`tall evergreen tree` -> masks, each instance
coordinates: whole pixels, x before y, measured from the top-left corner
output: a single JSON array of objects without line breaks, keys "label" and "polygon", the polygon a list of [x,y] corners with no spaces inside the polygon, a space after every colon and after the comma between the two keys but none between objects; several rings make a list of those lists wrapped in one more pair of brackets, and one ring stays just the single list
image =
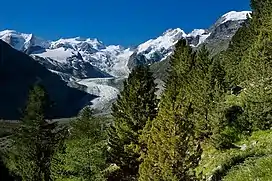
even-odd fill
[{"label": "tall evergreen tree", "polygon": [[211,79],[212,79],[213,64],[213,60],[210,56],[209,52],[204,45],[197,53],[195,60],[195,65],[191,71],[190,76],[190,81],[189,88],[186,94],[186,97],[191,97],[192,101],[192,108],[194,109],[194,113],[193,118],[195,122],[197,131],[200,137],[206,137],[210,134],[211,128],[211,120],[210,116],[211,112],[212,97],[214,96],[214,92]]},{"label": "tall evergreen tree", "polygon": [[216,120],[213,138],[220,143],[218,148],[225,147],[230,147],[234,141],[241,136],[236,135],[247,133],[255,129],[267,129],[271,127],[272,119],[272,106],[271,101],[272,99],[270,90],[271,84],[271,74],[272,68],[271,56],[272,48],[271,44],[272,40],[271,21],[272,15],[272,0],[252,0],[251,3],[253,12],[242,28],[240,28],[230,43],[228,50],[220,58],[223,63],[226,74],[227,92],[223,93],[222,96],[218,96],[219,101],[214,101],[219,103],[214,109],[216,113],[214,117]]},{"label": "tall evergreen tree", "polygon": [[64,139],[65,133],[65,129],[61,129],[56,122],[50,122],[45,119],[45,115],[48,115],[50,108],[51,103],[50,103],[48,95],[42,86],[35,86],[30,92],[29,97],[26,108],[25,107],[23,118],[20,123],[19,128],[15,130],[14,134],[12,137],[12,147],[7,159],[7,165],[9,169],[17,175],[21,176],[23,181],[48,181],[52,180],[51,175],[51,163],[54,155],[62,143]]},{"label": "tall evergreen tree", "polygon": [[128,78],[124,83],[124,89],[118,97],[117,102],[113,106],[112,111],[112,115],[114,119],[114,123],[109,130],[109,157],[108,162],[114,164],[115,164],[119,167],[118,171],[113,173],[109,178],[109,180],[136,180],[138,176],[138,168],[140,163],[139,158],[140,154],[135,151],[135,147],[141,148],[139,141],[139,136],[143,130],[147,122],[154,119],[157,114],[157,106],[156,85],[153,78],[152,74],[147,66],[139,66],[132,70],[132,71]]},{"label": "tall evergreen tree", "polygon": [[65,144],[65,149],[56,155],[56,160],[53,165],[54,177],[57,180],[65,180],[72,179],[70,180],[93,181],[101,181],[106,180],[105,172],[107,167],[106,162],[106,133],[104,124],[106,124],[105,120],[98,117],[94,117],[92,111],[88,108],[84,108],[77,119],[71,122],[71,125],[69,129],[70,136],[69,137]]},{"label": "tall evergreen tree", "polygon": [[[267,17],[271,15],[272,14],[271,10],[272,8],[272,4],[271,0],[251,0],[251,7],[253,11],[254,16],[256,15],[260,17],[260,16],[265,17]],[[259,21],[259,23],[264,23],[264,24],[267,22],[263,22]]]},{"label": "tall evergreen tree", "polygon": [[225,52],[221,53],[219,61],[223,61],[224,67],[226,74],[225,78],[226,80],[227,86],[226,88],[230,89],[234,88],[240,84],[242,78],[241,75],[241,64],[242,58],[247,52],[248,47],[252,42],[252,40],[254,36],[252,32],[249,23],[250,25],[250,20],[247,20],[242,27],[238,30],[234,36],[233,36],[228,48]]},{"label": "tall evergreen tree", "polygon": [[191,119],[194,111],[192,106],[191,97],[186,95],[190,82],[190,74],[195,65],[195,54],[187,44],[185,40],[182,40],[177,43],[175,52],[170,61],[171,66],[168,79],[166,83],[166,88],[161,100],[159,110],[158,116],[152,123],[150,134],[147,138],[147,154],[142,156],[144,160],[140,167],[140,175],[139,180],[142,181],[167,181],[196,180],[194,169],[198,164],[202,152],[199,141],[196,138],[194,120]]},{"label": "tall evergreen tree", "polygon": [[252,43],[249,45],[247,53],[243,56],[242,63],[242,68],[241,75],[243,78],[240,84],[241,84],[244,89],[243,95],[245,100],[245,104],[244,108],[248,118],[254,127],[258,129],[267,129],[271,127],[272,123],[272,97],[270,89],[272,86],[271,76],[272,68],[272,2],[271,0],[259,0],[261,1],[252,0],[251,3],[253,11],[252,18],[250,25],[251,29],[254,33],[254,37],[252,37]]}]

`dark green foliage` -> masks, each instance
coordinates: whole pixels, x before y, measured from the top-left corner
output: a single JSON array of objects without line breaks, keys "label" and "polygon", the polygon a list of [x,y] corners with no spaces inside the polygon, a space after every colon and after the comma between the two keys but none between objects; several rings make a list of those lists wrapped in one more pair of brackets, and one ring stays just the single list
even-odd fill
[{"label": "dark green foliage", "polygon": [[239,141],[242,136],[244,135],[248,135],[251,131],[252,126],[251,125],[244,116],[244,110],[239,106],[231,106],[233,107],[228,107],[223,110],[222,116],[219,120],[219,124],[217,124],[213,131],[212,142],[213,146],[217,149],[227,149],[235,147],[232,143]]},{"label": "dark green foliage", "polygon": [[226,72],[225,81],[227,84],[228,88],[232,88],[238,85],[239,85],[240,82],[242,78],[240,73],[241,71],[241,63],[243,55],[247,52],[248,47],[252,42],[252,37],[251,30],[248,24],[250,23],[246,22],[245,22],[243,27],[241,27],[233,37],[229,45],[229,47],[226,52],[221,53],[220,58],[223,62],[225,71]]},{"label": "dark green foliage", "polygon": [[[212,122],[211,115],[211,110],[213,102],[214,92],[213,88],[214,88],[213,82],[215,78],[213,75],[215,70],[214,68],[213,61],[210,57],[209,52],[204,45],[197,53],[195,60],[195,64],[188,76],[190,76],[190,81],[187,86],[186,97],[190,98],[194,112],[193,113],[192,118],[195,122],[196,130],[200,137],[204,138],[209,136],[210,134]],[[218,78],[221,72],[217,72],[216,75]]]},{"label": "dark green foliage", "polygon": [[242,57],[242,66],[241,77],[244,77],[240,83],[244,89],[243,95],[245,98],[245,113],[249,120],[252,124],[254,129],[269,129],[272,125],[272,105],[271,88],[272,84],[271,80],[272,64],[272,29],[272,20],[271,22],[272,14],[271,12],[272,8],[272,2],[268,0],[263,0],[259,1],[252,1],[252,7],[254,10],[250,26],[251,30],[254,34],[253,40],[248,49],[246,54]]},{"label": "dark green foliage", "polygon": [[244,110],[239,106],[233,106],[229,108],[224,112],[227,125],[233,127],[239,132],[241,132],[247,128],[251,128],[249,127],[251,126],[247,125],[240,120],[239,119],[243,114]]},{"label": "dark green foliage", "polygon": [[144,160],[140,167],[140,176],[139,180],[143,181],[150,180],[163,180],[167,181],[186,180],[196,180],[195,174],[193,169],[197,166],[201,155],[201,150],[200,143],[196,138],[194,122],[191,118],[193,111],[192,104],[189,96],[187,98],[186,89],[190,83],[189,79],[190,73],[195,65],[195,55],[187,44],[185,40],[182,40],[177,43],[175,52],[170,61],[171,68],[169,70],[169,76],[166,85],[166,89],[161,99],[159,112],[157,118],[152,122],[149,136],[143,138],[147,144],[147,153],[143,153],[142,157]]},{"label": "dark green foliage", "polygon": [[272,95],[271,88],[272,84],[271,80],[268,80],[263,83],[259,82],[253,86],[250,86],[242,93],[245,97],[245,113],[248,118],[248,119],[252,125],[253,130],[258,130],[258,129],[262,130],[266,130],[271,128],[272,124]]},{"label": "dark green foliage", "polygon": [[249,120],[245,112],[243,98],[240,96],[222,94],[224,95],[218,103],[216,108],[214,107],[215,112],[214,112],[213,128],[212,132],[213,132],[211,139],[213,146],[218,149],[226,149],[234,147],[233,143],[238,141],[245,136],[249,136],[252,131],[252,124]]},{"label": "dark green foliage", "polygon": [[[272,55],[272,44],[271,46],[272,38],[272,24],[271,20],[272,16],[272,2],[269,0],[262,0],[258,1],[252,0],[251,3],[253,11],[251,17],[237,33],[233,38],[227,51],[219,56],[219,60],[221,60],[225,73],[225,90],[221,96],[218,113],[216,117],[213,134],[213,140],[217,148],[225,147],[240,139],[241,136],[250,134],[254,130],[263,129],[269,129],[272,125],[272,106],[271,89]],[[230,97],[232,101],[228,103]]]},{"label": "dark green foliage", "polygon": [[239,29],[232,39],[227,50],[216,57],[214,62],[211,81],[212,81],[213,93],[211,99],[212,103],[212,116],[213,128],[212,143],[216,148],[220,149],[233,147],[233,142],[239,140],[241,134],[247,133],[252,127],[248,120],[244,110],[245,109],[244,105],[240,105],[237,101],[239,100],[233,101],[229,104],[226,104],[227,98],[229,95],[238,96],[244,88],[239,86],[244,77],[242,76],[243,68],[243,57],[247,52],[248,46],[252,43],[250,22],[245,22],[243,27]]},{"label": "dark green foliage", "polygon": [[63,142],[65,134],[65,129],[58,127],[58,124],[55,122],[46,121],[44,116],[49,110],[51,105],[49,99],[48,95],[42,86],[35,86],[30,92],[29,97],[20,126],[14,132],[12,136],[12,146],[7,158],[7,167],[13,172],[21,177],[23,181],[51,181],[51,163],[54,155]]},{"label": "dark green foliage", "polygon": [[109,180],[136,180],[138,176],[138,168],[140,163],[139,159],[139,155],[138,150],[143,146],[139,142],[139,136],[143,130],[149,120],[153,120],[157,114],[157,104],[158,102],[155,94],[156,90],[156,85],[153,78],[152,74],[147,66],[139,66],[132,70],[132,71],[128,78],[124,83],[124,89],[118,97],[117,102],[113,106],[112,111],[112,115],[114,119],[114,123],[109,130],[109,144],[110,148],[108,154],[109,154],[108,163],[116,164],[120,169],[110,175]]},{"label": "dark green foliage", "polygon": [[0,173],[1,179],[3,179],[5,181],[14,181],[15,179],[11,174],[9,170],[6,167],[3,161],[2,154],[0,156]]},{"label": "dark green foliage", "polygon": [[[272,8],[272,4],[271,0],[251,0],[251,7],[254,13],[254,15],[261,16],[265,17],[263,16],[269,17],[267,16],[272,15],[272,12],[270,11]],[[267,22],[262,22],[265,23]]]},{"label": "dark green foliage", "polygon": [[80,114],[78,119],[72,121],[69,131],[70,135],[68,139],[65,144],[65,148],[56,155],[55,160],[53,167],[54,175],[55,180],[66,180],[97,181],[101,181],[106,180],[106,167],[107,169],[106,160],[106,136],[105,127],[106,121],[98,117],[94,117],[92,112],[89,108],[85,108]]}]

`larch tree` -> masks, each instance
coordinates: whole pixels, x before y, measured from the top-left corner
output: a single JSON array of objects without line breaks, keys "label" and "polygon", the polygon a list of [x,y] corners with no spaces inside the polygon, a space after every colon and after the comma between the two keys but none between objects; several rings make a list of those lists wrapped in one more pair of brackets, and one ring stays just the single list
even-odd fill
[{"label": "larch tree", "polygon": [[108,163],[115,164],[119,169],[109,176],[109,180],[137,180],[138,176],[138,170],[140,162],[139,158],[140,155],[136,148],[143,147],[139,141],[139,137],[145,127],[147,122],[153,120],[157,114],[157,106],[158,102],[156,92],[157,88],[152,74],[150,71],[148,66],[138,66],[132,70],[128,78],[124,83],[124,88],[121,92],[112,108],[113,124],[108,132],[109,142]]},{"label": "larch tree", "polygon": [[192,106],[191,97],[186,97],[187,87],[189,87],[190,81],[190,74],[195,65],[195,54],[187,44],[185,40],[180,40],[176,46],[175,52],[170,61],[171,66],[169,70],[169,75],[166,84],[166,88],[160,103],[158,116],[153,120],[149,136],[148,136],[146,141],[147,145],[147,153],[141,156],[144,160],[140,167],[139,176],[139,181],[179,181],[196,180],[197,178],[193,169],[198,165],[202,151],[199,140],[197,138],[195,131],[195,127],[194,120],[191,119],[194,111]]},{"label": "larch tree", "polygon": [[50,113],[51,102],[47,93],[43,87],[39,85],[35,85],[30,92],[27,104],[25,109],[23,113],[23,117],[21,121],[20,120],[20,125],[15,131],[11,138],[12,142],[12,146],[9,155],[8,153],[7,164],[8,168],[17,175],[21,177],[23,181],[51,181],[52,179],[51,166],[52,160],[55,154],[63,143],[66,133],[66,129],[58,126],[57,122],[52,122],[46,119],[46,115]]}]

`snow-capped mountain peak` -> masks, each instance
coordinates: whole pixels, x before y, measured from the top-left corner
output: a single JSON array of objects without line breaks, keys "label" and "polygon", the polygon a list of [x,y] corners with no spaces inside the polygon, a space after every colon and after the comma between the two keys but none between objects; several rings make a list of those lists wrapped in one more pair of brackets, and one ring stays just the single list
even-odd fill
[{"label": "snow-capped mountain peak", "polygon": [[[0,31],[0,39],[5,41],[18,50],[23,51],[33,56],[43,58],[43,62],[52,70],[59,71],[83,78],[89,78],[88,74],[80,72],[88,69],[93,66],[105,73],[114,77],[127,76],[129,72],[128,66],[131,68],[140,63],[144,63],[148,64],[164,60],[172,54],[176,43],[183,38],[187,40],[192,47],[197,47],[203,43],[218,36],[222,36],[221,31],[216,31],[216,28],[222,24],[232,21],[237,21],[241,23],[241,21],[246,19],[250,11],[244,11],[240,12],[232,11],[221,17],[213,28],[208,30],[202,29],[196,29],[187,34],[181,28],[169,29],[162,34],[162,35],[144,42],[134,49],[126,49],[118,45],[113,45],[107,46],[97,39],[77,37],[71,38],[64,38],[54,41],[49,41],[39,38],[32,34],[27,34],[21,33],[11,30]],[[225,37],[229,38],[227,32]],[[225,29],[230,25],[226,25]]]},{"label": "snow-capped mountain peak", "polygon": [[246,20],[247,18],[251,13],[251,11],[243,11],[239,12],[235,11],[230,11],[232,12],[229,12],[224,15],[220,18],[220,24],[227,23],[225,22],[231,21],[235,21]]},{"label": "snow-capped mountain peak", "polygon": [[38,46],[42,48],[48,48],[50,45],[50,41],[47,41],[35,36],[32,34],[30,34],[20,33],[13,30],[5,30],[0,32],[0,39],[1,39],[12,46],[14,48],[21,51],[25,51],[27,49],[31,46]]},{"label": "snow-capped mountain peak", "polygon": [[163,36],[167,36],[171,37],[176,35],[179,34],[185,34],[185,32],[179,28],[174,28],[176,29],[170,29],[166,30],[163,34]]},{"label": "snow-capped mountain peak", "polygon": [[53,71],[60,71],[71,76],[74,76],[78,78],[93,78],[89,76],[98,75],[97,73],[91,73],[95,71],[101,72],[98,74],[103,77],[114,76],[114,77],[125,76],[129,75],[129,71],[127,67],[127,63],[131,54],[134,53],[130,49],[126,50],[122,47],[118,45],[105,46],[102,42],[96,39],[76,37],[74,38],[62,38],[56,41],[50,41],[50,46],[41,50],[36,51],[32,51],[31,55],[36,59],[38,59]]},{"label": "snow-capped mountain peak", "polygon": [[159,38],[149,40],[146,42],[138,46],[137,50],[139,54],[140,53],[144,54],[146,58],[151,58],[153,54],[157,52],[161,52],[167,50],[167,51],[173,47],[177,42],[179,40],[184,37],[186,37],[186,33],[182,30],[179,28],[176,29],[170,29],[163,33],[163,35],[158,37]]},{"label": "snow-capped mountain peak", "polygon": [[99,50],[104,49],[105,47],[102,42],[97,39],[84,38],[78,37],[74,37],[76,38],[62,38],[56,41],[53,41],[51,44],[50,48],[53,49],[61,47],[76,49],[80,48],[81,49],[85,50],[91,48],[98,51]]},{"label": "snow-capped mountain peak", "polygon": [[[129,75],[131,69],[138,65],[145,64],[150,64],[162,61],[166,59],[174,52],[175,44],[182,38],[186,39],[191,46],[195,48],[204,43],[212,48],[222,44],[226,45],[224,48],[227,48],[227,44],[231,38],[241,26],[251,12],[249,11],[236,12],[232,11],[222,16],[210,29],[196,29],[187,34],[181,28],[169,29],[159,36],[149,40],[133,48],[125,48],[119,45],[105,45],[97,39],[77,37],[71,38],[64,38],[54,41],[50,41],[44,40],[32,34],[21,33],[11,30],[0,31],[0,39],[6,42],[16,49],[24,52],[31,56],[37,61],[51,71],[61,76],[62,79],[73,85],[73,81],[88,87],[88,92],[100,97],[94,101],[94,107],[99,108],[116,98],[118,91],[114,86],[120,87],[120,82]],[[160,67],[160,73],[165,67]]]}]

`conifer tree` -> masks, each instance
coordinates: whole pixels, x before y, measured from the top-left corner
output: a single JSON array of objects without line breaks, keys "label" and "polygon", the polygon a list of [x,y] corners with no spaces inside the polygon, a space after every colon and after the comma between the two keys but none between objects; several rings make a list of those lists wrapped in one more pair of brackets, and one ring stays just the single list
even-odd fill
[{"label": "conifer tree", "polygon": [[[272,8],[272,4],[271,0],[251,0],[251,7],[253,11],[253,15],[256,16],[256,15],[260,17],[262,17],[266,16],[268,19],[268,16],[272,14],[271,10]],[[260,23],[264,23],[264,24],[267,22],[263,22],[259,21]]]},{"label": "conifer tree", "polygon": [[139,158],[139,153],[134,149],[142,147],[139,141],[139,136],[143,130],[147,122],[154,119],[157,114],[157,106],[156,85],[153,78],[152,74],[147,66],[139,66],[132,70],[132,71],[128,78],[124,83],[124,89],[118,97],[117,101],[114,105],[113,103],[112,114],[114,122],[108,132],[109,142],[108,163],[116,164],[120,169],[110,175],[109,180],[130,180],[128,181],[136,180],[138,176],[138,168],[140,163]]},{"label": "conifer tree", "polygon": [[242,76],[241,78],[241,64],[242,58],[247,52],[248,46],[252,43],[253,35],[251,29],[249,25],[250,20],[247,20],[244,24],[236,33],[232,38],[232,39],[227,50],[220,55],[220,59],[223,60],[224,66],[226,73],[225,80],[226,78],[227,87],[228,89],[232,89],[239,85],[243,78]]},{"label": "conifer tree", "polygon": [[206,137],[210,134],[211,128],[211,120],[210,116],[212,109],[211,111],[212,98],[214,93],[211,80],[212,76],[213,59],[209,57],[210,53],[204,45],[197,53],[196,57],[195,64],[190,74],[190,81],[189,88],[186,94],[186,97],[191,97],[192,101],[192,105],[194,112],[193,118],[195,122],[199,136]]},{"label": "conifer tree", "polygon": [[106,162],[106,132],[104,129],[105,120],[101,119],[98,117],[94,117],[92,111],[88,108],[84,108],[79,115],[77,119],[71,122],[69,130],[70,135],[68,139],[65,144],[65,149],[56,155],[56,160],[53,165],[54,177],[57,180],[66,180],[70,179],[86,181],[101,181],[106,180],[106,175],[105,171],[107,167]]},{"label": "conifer tree", "polygon": [[271,82],[270,76],[271,72],[271,55],[272,49],[271,45],[272,35],[271,27],[272,9],[272,0],[252,0],[251,3],[253,11],[249,18],[242,28],[240,28],[230,43],[228,50],[220,57],[223,61],[226,74],[226,80],[228,84],[228,92],[218,97],[222,99],[216,102],[220,103],[214,109],[217,113],[215,115],[216,121],[213,138],[221,144],[216,144],[218,148],[229,147],[236,140],[237,142],[237,134],[249,133],[254,129],[267,129],[271,127],[272,123],[271,115],[272,107],[271,103],[272,97],[270,92]]},{"label": "conifer tree", "polygon": [[[215,146],[219,148],[232,146],[233,141],[240,137],[238,134],[243,134],[252,131],[252,127],[259,129],[267,129],[271,124],[271,101],[271,94],[269,90],[271,86],[269,78],[271,70],[271,35],[272,0],[252,0],[251,2],[253,13],[248,16],[248,20],[244,23],[243,27],[239,29],[230,42],[228,50],[222,54],[220,56],[217,62],[223,62],[226,82],[226,89],[222,92],[221,96],[215,96],[220,99],[214,101],[217,105],[215,103],[213,119],[215,123],[213,133],[213,141],[219,142]],[[217,88],[214,90],[221,90]],[[220,93],[220,91],[213,91]]]},{"label": "conifer tree", "polygon": [[242,70],[241,74],[243,78],[241,84],[244,89],[243,95],[245,98],[245,103],[244,108],[246,113],[249,120],[252,124],[255,129],[269,129],[272,124],[272,106],[271,102],[272,98],[271,92],[272,82],[271,78],[272,66],[272,20],[271,22],[272,14],[272,0],[262,0],[258,1],[252,0],[251,3],[253,11],[251,23],[250,25],[252,30],[254,33],[253,42],[249,46],[247,54],[244,55],[242,61]]},{"label": "conifer tree", "polygon": [[49,114],[51,103],[48,95],[42,86],[36,85],[30,92],[29,97],[19,128],[15,130],[14,134],[12,137],[12,147],[7,161],[7,165],[9,169],[17,175],[21,177],[23,181],[48,181],[52,180],[51,175],[51,165],[53,157],[56,152],[61,145],[64,139],[65,133],[65,129],[58,127],[58,124],[55,122],[50,122],[45,119],[45,116]]},{"label": "conifer tree", "polygon": [[179,181],[196,180],[194,169],[198,164],[202,152],[199,141],[196,138],[194,120],[191,119],[194,111],[190,97],[186,97],[187,90],[185,89],[189,87],[190,81],[190,74],[195,64],[195,54],[187,44],[185,40],[182,40],[177,43],[175,52],[171,59],[170,63],[171,67],[169,71],[169,76],[166,83],[166,88],[161,100],[157,118],[153,120],[150,134],[147,138],[147,154],[142,155],[144,162],[140,165],[139,178],[140,181]]}]

